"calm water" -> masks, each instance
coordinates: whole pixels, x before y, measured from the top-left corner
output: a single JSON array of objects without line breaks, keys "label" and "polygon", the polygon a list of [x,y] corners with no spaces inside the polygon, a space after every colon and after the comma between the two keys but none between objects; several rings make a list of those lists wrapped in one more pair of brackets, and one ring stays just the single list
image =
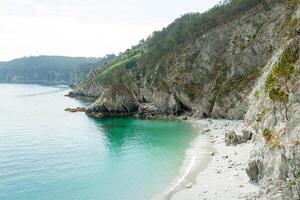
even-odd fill
[{"label": "calm water", "polygon": [[156,120],[150,121],[130,118],[100,119],[89,118],[83,113],[66,113],[63,108],[79,106],[87,103],[64,97],[67,91],[59,88],[33,85],[22,85],[0,84],[0,200],[7,200],[146,200],[165,189],[174,179],[178,173],[184,159],[186,150],[195,136],[195,131],[188,123]]}]

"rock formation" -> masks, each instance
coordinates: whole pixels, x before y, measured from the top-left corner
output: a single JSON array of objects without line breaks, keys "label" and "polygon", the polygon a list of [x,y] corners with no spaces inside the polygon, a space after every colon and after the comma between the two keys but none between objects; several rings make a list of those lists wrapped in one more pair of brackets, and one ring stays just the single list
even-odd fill
[{"label": "rock formation", "polygon": [[244,137],[240,135],[237,135],[235,131],[228,131],[230,132],[226,132],[225,135],[225,141],[226,145],[236,145],[241,144],[247,141],[245,140],[247,139],[242,138]]}]

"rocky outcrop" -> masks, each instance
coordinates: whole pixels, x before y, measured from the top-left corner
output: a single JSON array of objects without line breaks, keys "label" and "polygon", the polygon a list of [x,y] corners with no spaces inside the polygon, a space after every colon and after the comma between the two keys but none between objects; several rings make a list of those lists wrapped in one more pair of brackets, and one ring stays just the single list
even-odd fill
[{"label": "rocky outcrop", "polygon": [[235,131],[229,131],[225,133],[225,142],[227,146],[234,145],[236,145],[241,144],[246,142],[246,139],[242,138],[244,137],[240,135],[237,135]]},{"label": "rocky outcrop", "polygon": [[96,116],[107,115],[132,115],[136,113],[138,111],[139,105],[135,95],[133,94],[131,90],[125,87],[121,84],[119,85],[114,85],[115,88],[109,88],[105,90],[102,94],[101,98],[100,98],[91,105],[87,110],[87,114]]},{"label": "rocky outcrop", "polygon": [[244,129],[243,132],[243,138],[246,140],[251,140],[253,135],[252,131],[250,130]]},{"label": "rocky outcrop", "polygon": [[75,108],[66,108],[65,111],[74,113],[77,112],[86,112],[86,108],[82,107],[79,107]]}]

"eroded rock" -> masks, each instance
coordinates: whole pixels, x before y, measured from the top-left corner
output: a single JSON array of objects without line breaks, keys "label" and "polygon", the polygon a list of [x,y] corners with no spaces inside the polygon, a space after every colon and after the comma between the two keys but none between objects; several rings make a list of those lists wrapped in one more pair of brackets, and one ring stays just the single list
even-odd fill
[{"label": "eroded rock", "polygon": [[235,131],[228,131],[230,132],[226,132],[225,135],[225,142],[227,146],[232,145],[237,145],[245,142],[246,140],[242,137],[244,136],[238,135],[237,135]]},{"label": "eroded rock", "polygon": [[243,132],[243,138],[246,140],[251,140],[252,138],[252,132],[250,130],[244,129]]},{"label": "eroded rock", "polygon": [[258,182],[258,178],[259,172],[258,167],[256,162],[249,162],[248,165],[247,169],[246,167],[246,172],[252,182],[253,181]]}]

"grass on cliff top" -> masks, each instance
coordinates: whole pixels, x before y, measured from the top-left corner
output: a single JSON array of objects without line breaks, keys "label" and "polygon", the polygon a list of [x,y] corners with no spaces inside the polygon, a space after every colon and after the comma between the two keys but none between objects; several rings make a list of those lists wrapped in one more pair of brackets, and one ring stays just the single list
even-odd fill
[{"label": "grass on cliff top", "polygon": [[125,75],[123,74],[119,74],[118,71],[120,72],[120,71],[131,69],[137,65],[137,62],[138,60],[144,52],[144,50],[142,49],[137,48],[137,49],[126,50],[128,51],[117,61],[113,64],[97,75],[96,80],[105,82],[106,83],[112,80],[112,78],[121,78],[122,75]]}]

